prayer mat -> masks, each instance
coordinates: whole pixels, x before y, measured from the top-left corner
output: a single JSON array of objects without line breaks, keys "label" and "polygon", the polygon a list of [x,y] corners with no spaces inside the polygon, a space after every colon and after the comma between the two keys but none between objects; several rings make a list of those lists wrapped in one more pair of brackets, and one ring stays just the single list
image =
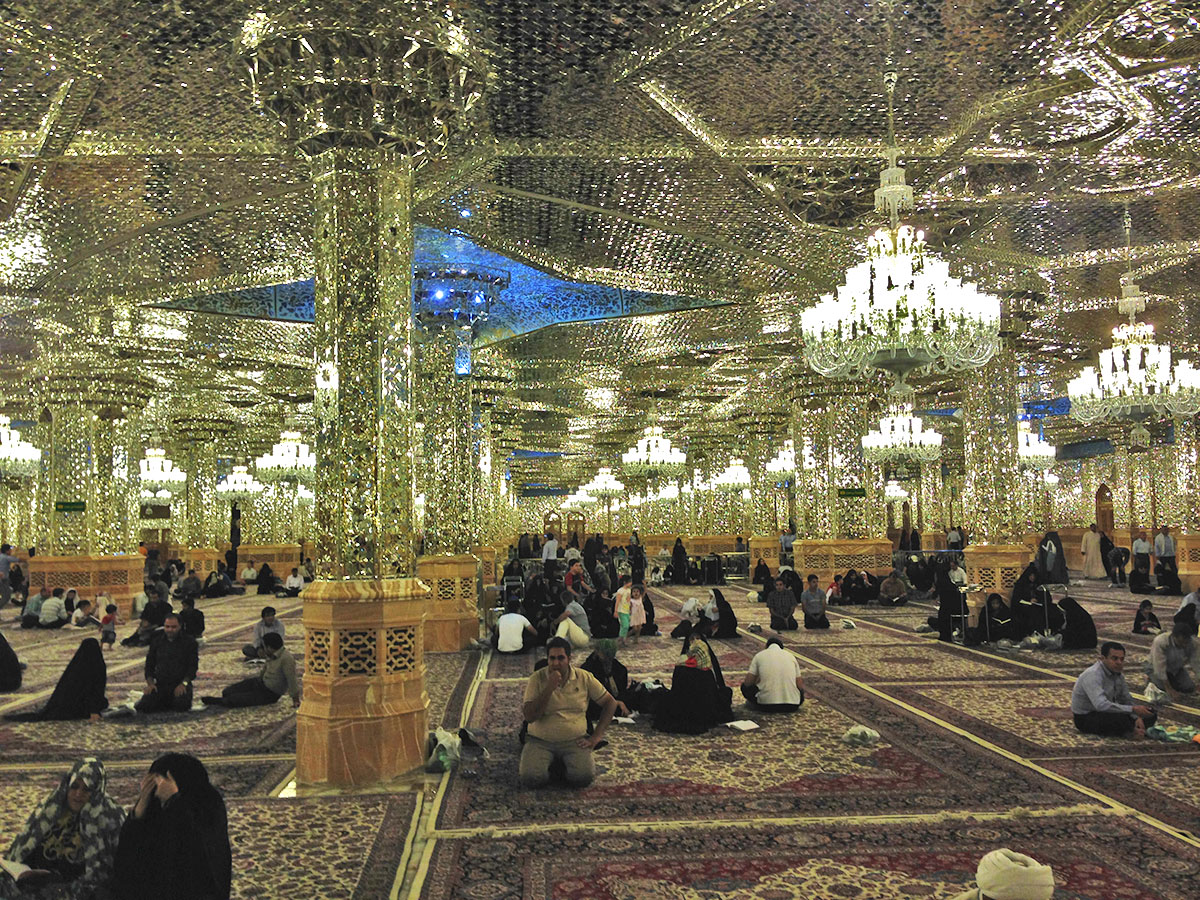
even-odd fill
[{"label": "prayer mat", "polygon": [[966,652],[955,646],[928,640],[906,645],[855,647],[811,647],[799,640],[787,645],[798,653],[863,682],[930,682],[1015,680],[1048,679],[1055,677],[1009,664],[999,657],[983,656]]},{"label": "prayer mat", "polygon": [[[997,810],[1015,806],[1044,807],[1082,802],[1078,794],[1015,763],[1003,759],[880,698],[827,675],[806,678],[807,703],[795,714],[768,714],[746,708],[735,693],[734,717],[754,720],[760,728],[742,733],[718,726],[697,737],[654,732],[648,717],[639,717],[633,726],[613,725],[606,734],[610,746],[596,752],[597,781],[583,792],[560,788],[525,790],[516,782],[520,746],[517,738],[524,685],[518,682],[485,682],[477,693],[468,724],[484,733],[492,757],[451,774],[438,818],[438,828],[527,823],[576,824],[615,821],[645,822],[698,819],[743,820],[771,816],[907,813],[959,809]],[[879,745],[854,748],[841,742],[842,735],[854,724],[865,724],[881,733]]]},{"label": "prayer mat", "polygon": [[191,753],[205,759],[212,756],[259,753],[266,754],[295,752],[295,711],[289,699],[283,698],[274,705],[233,709],[213,708],[182,713],[137,714],[126,718],[108,718],[95,725],[77,721],[55,722],[0,722],[0,744],[4,749],[4,762],[25,760],[43,762],[48,759],[69,760],[94,755],[106,760],[152,758],[162,752],[174,751]]},{"label": "prayer mat", "polygon": [[1150,764],[1142,753],[1143,745],[1152,741],[1139,741],[1128,748],[1130,752],[1126,757],[1067,761],[1053,760],[1041,762],[1044,766],[1185,831],[1200,835],[1200,754],[1195,746],[1175,746],[1179,754],[1156,756]]},{"label": "prayer mat", "polygon": [[974,885],[978,859],[1000,846],[1023,852],[1052,867],[1061,896],[1084,900],[1173,900],[1193,897],[1200,872],[1200,851],[1130,817],[1061,814],[1042,817],[1003,818],[975,821],[950,817],[901,822],[846,820],[807,824],[758,823],[751,827],[707,826],[697,823],[675,828],[590,831],[586,829],[437,838],[419,895],[420,900],[713,900],[773,900],[786,897],[850,900],[945,900]]},{"label": "prayer mat", "polygon": [[424,653],[426,693],[430,699],[426,717],[431,730],[439,725],[448,728],[457,728],[461,720],[464,702],[477,672],[480,656],[480,651],[462,651],[454,653]]},{"label": "prayer mat", "polygon": [[233,850],[233,900],[256,898],[307,898],[323,900],[379,900],[388,896],[411,847],[408,840],[419,796],[416,792],[341,797],[293,799],[234,799],[227,801],[230,837]]},{"label": "prayer mat", "polygon": [[[993,682],[975,685],[890,685],[879,688],[884,692],[1023,757],[1115,755],[1130,753],[1155,754],[1179,751],[1179,746],[1160,742],[1083,734],[1075,729],[1070,709],[1072,681],[1057,681],[1042,683]],[[1163,721],[1195,725],[1200,724],[1200,717],[1168,708],[1162,716]]]}]

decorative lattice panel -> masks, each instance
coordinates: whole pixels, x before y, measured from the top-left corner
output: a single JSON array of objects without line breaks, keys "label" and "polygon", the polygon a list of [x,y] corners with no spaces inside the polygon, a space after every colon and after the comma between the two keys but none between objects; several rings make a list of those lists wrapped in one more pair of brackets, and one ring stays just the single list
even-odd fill
[{"label": "decorative lattice panel", "polygon": [[343,676],[354,675],[378,675],[377,633],[373,631],[347,631],[339,633],[338,658],[338,674]]},{"label": "decorative lattice panel", "polygon": [[98,572],[98,582],[100,586],[125,585],[129,585],[129,572],[126,570],[110,570]]},{"label": "decorative lattice panel", "polygon": [[456,580],[451,578],[440,578],[435,580],[434,591],[434,602],[439,605],[448,604],[453,604],[457,597],[456,593],[457,585]]},{"label": "decorative lattice panel", "polygon": [[331,646],[330,632],[322,630],[307,629],[306,637],[305,671],[315,675],[329,675],[331,670],[331,662],[330,658]]},{"label": "decorative lattice panel", "polygon": [[1000,570],[995,567],[973,567],[968,568],[968,581],[980,585],[980,590],[991,592],[1001,590],[1000,579]]},{"label": "decorative lattice panel", "polygon": [[417,666],[417,651],[418,647],[415,628],[410,625],[386,629],[385,634],[385,645],[386,649],[385,666],[385,673],[392,674],[414,671]]},{"label": "decorative lattice panel", "polygon": [[[824,569],[828,567],[829,561],[828,557],[824,555],[804,555],[802,558],[803,567],[805,570]],[[835,558],[833,568],[837,568],[837,559]]]},{"label": "decorative lattice panel", "polygon": [[1020,576],[1021,568],[1014,566],[1002,566],[999,570],[1000,585],[1006,595],[1010,594]]},{"label": "decorative lattice panel", "polygon": [[833,569],[837,571],[848,570],[865,570],[880,567],[890,567],[890,556],[881,566],[877,561],[878,557],[873,553],[855,553],[853,554],[835,554],[833,558],[834,562]]},{"label": "decorative lattice panel", "polygon": [[486,583],[490,583],[494,579],[495,569],[494,560],[489,557],[485,557],[482,561],[482,574]]},{"label": "decorative lattice panel", "polygon": [[1200,563],[1200,547],[1187,548],[1187,553],[1186,558],[1189,563]]},{"label": "decorative lattice panel", "polygon": [[91,576],[89,572],[83,571],[51,571],[45,573],[45,586],[50,589],[59,587],[66,588],[79,588],[91,585]]},{"label": "decorative lattice panel", "polygon": [[762,549],[760,553],[761,558],[768,560],[777,560],[779,557],[779,552],[778,548],[771,547]]}]

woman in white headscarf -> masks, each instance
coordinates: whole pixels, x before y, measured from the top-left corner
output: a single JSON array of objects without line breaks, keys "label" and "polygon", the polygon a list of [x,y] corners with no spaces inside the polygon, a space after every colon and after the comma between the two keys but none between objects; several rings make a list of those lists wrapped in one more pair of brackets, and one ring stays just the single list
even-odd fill
[{"label": "woman in white headscarf", "polygon": [[105,793],[106,777],[103,763],[94,758],[85,758],[75,763],[54,792],[32,813],[6,854],[6,859],[23,864],[47,880],[36,887],[28,887],[30,875],[19,882],[6,876],[0,882],[0,896],[6,900],[21,898],[86,900],[111,877],[115,852],[124,816],[122,808]]}]

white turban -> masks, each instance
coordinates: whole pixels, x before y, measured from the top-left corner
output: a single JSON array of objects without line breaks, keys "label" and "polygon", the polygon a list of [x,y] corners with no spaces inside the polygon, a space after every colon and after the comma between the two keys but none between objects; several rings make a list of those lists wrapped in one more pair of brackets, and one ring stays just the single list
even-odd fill
[{"label": "white turban", "polygon": [[1005,848],[988,853],[979,862],[977,872],[977,884],[983,895],[990,900],[1051,900],[1055,887],[1052,869],[1027,856]]}]

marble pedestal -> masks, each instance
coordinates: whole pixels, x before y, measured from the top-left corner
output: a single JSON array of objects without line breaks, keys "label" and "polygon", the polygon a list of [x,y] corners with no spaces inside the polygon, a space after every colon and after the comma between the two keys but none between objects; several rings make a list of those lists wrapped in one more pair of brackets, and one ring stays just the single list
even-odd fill
[{"label": "marble pedestal", "polygon": [[358,786],[386,782],[423,764],[427,733],[426,710],[428,699],[424,691],[423,622],[430,589],[418,579],[400,578],[377,581],[312,582],[304,591],[305,663],[303,700],[297,715],[297,781],[303,785]]},{"label": "marble pedestal", "polygon": [[426,556],[417,561],[417,576],[430,587],[432,593],[426,609],[424,636],[424,649],[433,652],[455,652],[469,647],[472,641],[479,639],[478,584],[479,559],[470,553],[453,556]]},{"label": "marble pedestal", "polygon": [[779,537],[751,537],[749,541],[749,571],[752,576],[760,559],[765,560],[773,577],[779,573],[781,546]]}]

